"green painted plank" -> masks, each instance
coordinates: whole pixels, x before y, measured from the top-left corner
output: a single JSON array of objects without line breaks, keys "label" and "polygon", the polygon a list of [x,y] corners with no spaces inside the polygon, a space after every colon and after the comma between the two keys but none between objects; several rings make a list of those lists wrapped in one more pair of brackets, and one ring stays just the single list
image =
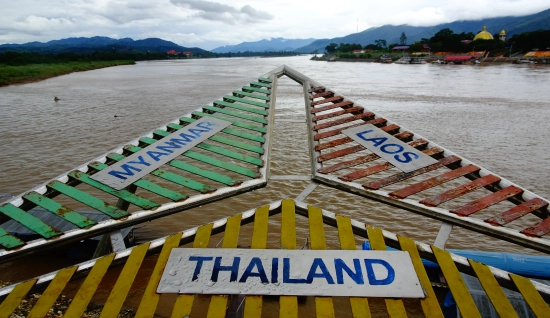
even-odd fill
[{"label": "green painted plank", "polygon": [[54,228],[28,213],[18,208],[11,204],[6,204],[0,208],[0,212],[21,224],[22,225],[45,238],[49,238],[63,234],[63,233]]},{"label": "green painted plank", "polygon": [[35,192],[28,193],[23,198],[43,208],[52,213],[77,226],[80,228],[88,228],[98,223],[93,220],[88,218],[70,209],[65,207],[59,203],[51,199],[41,195]]},{"label": "green painted plank", "polygon": [[70,197],[101,212],[106,214],[115,219],[118,219],[129,215],[129,213],[125,211],[119,209],[113,206],[109,205],[100,199],[87,193],[65,184],[56,180],[48,184],[48,188],[49,187]]},{"label": "green painted plank", "polygon": [[245,86],[241,89],[244,91],[255,92],[262,93],[268,95],[272,94],[271,93],[270,91],[255,87],[247,86]]},{"label": "green painted plank", "polygon": [[[162,169],[157,169],[150,173],[158,177],[163,179],[180,185],[193,190],[203,193],[209,193],[215,191],[216,189],[208,186],[204,184],[182,176],[176,174]],[[142,149],[142,148],[135,146],[126,146],[127,151],[136,152]],[[112,155],[108,155],[109,158]]]},{"label": "green painted plank", "polygon": [[272,83],[272,80],[268,78],[262,77],[261,76],[258,80],[261,82],[268,83]]},{"label": "green painted plank", "polygon": [[252,98],[264,100],[269,102],[270,98],[266,96],[255,94],[242,91],[233,91],[233,94],[238,97],[243,96],[251,97]]},{"label": "green painted plank", "polygon": [[220,113],[239,118],[263,124],[267,124],[267,122],[265,118],[257,117],[245,114],[239,113],[222,108],[210,106],[203,106],[203,109],[214,112]]},{"label": "green painted plank", "polygon": [[268,115],[267,111],[266,111],[262,109],[258,109],[245,106],[238,104],[217,100],[212,103],[216,106],[216,105],[228,107],[240,110],[257,114],[264,116]]},{"label": "green painted plank", "polygon": [[270,88],[271,88],[271,85],[269,84],[258,82],[250,82],[251,86],[261,87]]},{"label": "green painted plank", "polygon": [[192,151],[186,151],[183,155],[189,158],[191,158],[220,168],[238,173],[253,178],[258,178],[259,174],[249,169],[227,162],[202,154]]},{"label": "green painted plank", "polygon": [[205,143],[202,143],[196,146],[198,148],[213,152],[230,158],[249,163],[259,166],[263,166],[263,161],[259,158],[253,157],[229,150],[213,145]]},{"label": "green painted plank", "polygon": [[181,161],[175,160],[170,161],[170,165],[176,168],[196,174],[204,177],[230,186],[234,186],[240,184],[241,182],[233,179],[227,176],[214,172],[205,170]]},{"label": "green painted plank", "polygon": [[[143,179],[141,179],[133,183],[136,186],[169,199],[176,202],[184,200],[188,197],[182,193],[176,192],[158,185],[150,181]],[[101,163],[96,162],[88,165],[97,170],[102,170],[108,167],[108,165]],[[119,161],[127,158],[122,155],[116,154],[111,154],[110,158],[114,160]]]},{"label": "green painted plank", "polygon": [[234,126],[259,132],[263,133],[267,132],[266,128],[259,126],[254,125],[245,123],[235,120],[234,120],[211,114],[199,112],[193,112],[192,114],[193,116],[204,117],[211,117],[216,118],[221,120],[225,120],[231,122]]},{"label": "green painted plank", "polygon": [[[265,143],[265,139],[264,137],[248,133],[238,130],[230,128],[226,128],[221,131],[227,134],[239,137],[245,139],[262,143]],[[180,122],[191,123],[197,120],[192,118],[186,117],[180,118]],[[172,128],[172,125],[177,125],[175,124],[169,124],[168,127]],[[182,125],[180,128],[173,128],[176,129],[181,129]],[[214,135],[217,136],[219,135]]]},{"label": "green painted plank", "polygon": [[[189,150],[181,154],[184,156],[190,158],[224,169],[231,171],[254,178],[258,177],[257,173],[250,170],[231,163],[225,162],[193,151]],[[139,140],[144,143],[152,144],[158,140],[156,140],[148,137],[144,137]]]},{"label": "green painted plank", "polygon": [[222,97],[225,100],[235,101],[251,105],[265,108],[269,108],[269,104],[268,104],[264,102],[259,102],[247,99],[237,97],[229,95],[226,95]]},{"label": "green painted plank", "polygon": [[69,172],[69,176],[89,185],[97,189],[131,203],[139,207],[147,210],[156,208],[160,206],[160,204],[154,202],[134,194],[126,190],[116,190],[102,183],[97,181],[90,178],[90,176],[80,171],[74,171],[70,173]]},{"label": "green painted plank", "polygon": [[25,245],[25,243],[16,237],[10,234],[2,228],[0,228],[0,245],[1,245],[6,249],[10,249],[24,245]]},{"label": "green painted plank", "polygon": [[[209,144],[202,142],[195,147],[206,150],[228,157],[235,159],[253,164],[260,166],[263,166],[263,162],[261,159],[242,154],[234,151],[228,150],[224,148]],[[153,133],[160,136],[165,137],[172,133],[165,131],[161,130],[157,130]],[[180,126],[180,128],[184,126],[178,125],[173,126]]]}]

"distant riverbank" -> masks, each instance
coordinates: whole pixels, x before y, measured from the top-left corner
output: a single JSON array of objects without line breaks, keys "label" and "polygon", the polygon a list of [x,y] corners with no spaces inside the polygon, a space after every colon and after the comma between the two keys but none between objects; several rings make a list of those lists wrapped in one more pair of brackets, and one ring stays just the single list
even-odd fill
[{"label": "distant riverbank", "polygon": [[0,86],[4,86],[12,84],[19,84],[38,81],[53,77],[67,74],[75,72],[85,71],[120,65],[131,65],[136,63],[132,60],[116,60],[112,61],[95,61],[73,62],[51,63],[20,65],[4,65],[0,64]]}]

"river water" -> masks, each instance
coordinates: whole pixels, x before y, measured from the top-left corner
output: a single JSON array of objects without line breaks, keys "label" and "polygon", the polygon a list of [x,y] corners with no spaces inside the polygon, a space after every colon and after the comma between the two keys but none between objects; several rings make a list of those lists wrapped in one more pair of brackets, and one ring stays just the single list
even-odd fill
[{"label": "river water", "polygon": [[[550,68],[546,66],[520,65],[409,65],[366,63],[331,63],[311,61],[305,56],[299,57],[153,61],[66,75],[39,82],[0,88],[0,193],[19,194],[167,122],[213,101],[282,64],[288,65],[349,98],[369,110],[376,112],[506,178],[544,197],[550,197],[550,136],[548,123],[550,119]],[[306,201],[306,202],[427,243],[432,243],[442,223],[321,186]],[[304,181],[285,182],[271,181],[266,188],[147,223],[135,233],[139,242],[147,241],[281,199],[298,195],[309,183]],[[309,174],[306,124],[280,123],[275,128],[271,167],[271,174]],[[301,86],[284,76],[279,81],[277,99],[276,118],[305,118]],[[448,247],[533,253],[532,251],[461,229],[454,229]],[[18,273],[25,277],[35,272],[27,268]],[[56,95],[61,100],[53,102]]]}]

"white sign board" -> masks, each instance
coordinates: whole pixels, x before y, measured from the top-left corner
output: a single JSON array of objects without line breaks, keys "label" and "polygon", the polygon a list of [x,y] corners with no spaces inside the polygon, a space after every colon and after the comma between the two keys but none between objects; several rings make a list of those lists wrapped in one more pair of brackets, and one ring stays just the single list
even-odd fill
[{"label": "white sign board", "polygon": [[408,253],[399,251],[291,250],[216,249],[173,248],[156,293],[207,294],[287,295],[345,296],[368,297],[391,297],[424,298],[424,294]]},{"label": "white sign board", "polygon": [[101,171],[91,176],[91,178],[115,189],[120,190],[126,187],[166,163],[232,124],[230,122],[214,118],[204,117],[196,121],[133,154]]},{"label": "white sign board", "polygon": [[345,130],[341,132],[346,135],[363,146],[387,161],[397,168],[405,172],[409,172],[438,163],[438,161],[409,145],[392,136],[372,124],[367,124]]}]

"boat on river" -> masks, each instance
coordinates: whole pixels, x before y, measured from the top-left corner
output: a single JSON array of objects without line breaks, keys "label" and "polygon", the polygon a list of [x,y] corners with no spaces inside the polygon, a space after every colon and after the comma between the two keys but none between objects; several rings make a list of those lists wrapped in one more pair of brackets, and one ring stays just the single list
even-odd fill
[{"label": "boat on river", "polygon": [[[299,310],[323,317],[346,311],[358,317],[379,310],[391,316],[406,316],[409,310],[420,310],[428,317],[450,312],[466,317],[515,314],[520,317],[531,311],[538,316],[549,316],[550,287],[543,282],[509,272],[506,268],[489,266],[444,248],[455,226],[545,254],[550,254],[550,219],[547,212],[549,201],[379,114],[370,111],[336,91],[285,65],[253,79],[209,104],[181,116],[63,174],[0,204],[1,222],[11,219],[39,236],[28,240],[0,229],[0,263],[6,264],[26,256],[99,235],[110,238],[112,252],[67,268],[59,268],[47,274],[0,288],[0,316],[10,316],[24,300],[35,299],[30,316],[45,316],[71,280],[77,288],[63,316],[81,317],[94,296],[104,300],[100,307],[103,315],[115,316],[123,310],[133,310],[138,317],[204,315],[226,317],[256,317],[278,308],[280,316],[297,316]],[[182,227],[180,232],[132,247],[119,243],[117,233],[122,228],[179,213],[201,213],[199,207],[252,191],[264,194],[266,203],[248,211],[234,211],[229,203],[219,203],[219,209],[226,212],[224,218],[192,228]],[[274,175],[269,171],[275,127],[284,123],[302,124],[308,133],[304,149],[310,156],[307,175]],[[372,200],[395,208],[395,222],[402,222],[411,212],[433,220],[441,229],[433,242],[420,242],[365,222],[375,210]],[[305,120],[275,118],[278,79],[284,75],[302,86]],[[364,218],[353,219],[313,195],[320,186],[342,194],[342,200],[353,197]],[[301,192],[288,194],[294,198],[271,198],[266,185],[295,189],[290,183],[308,181]],[[29,212],[37,206],[76,226],[69,230],[58,229],[48,220]],[[83,204],[107,216],[104,220],[91,222],[76,209]],[[476,294],[463,280],[469,274],[485,291],[486,296]],[[423,262],[435,263],[443,279],[436,283]],[[373,252],[356,248],[356,241],[368,241]],[[384,306],[369,306],[372,297],[379,297]],[[449,302],[442,301],[441,294],[453,295]],[[518,221],[525,217],[528,226]]]},{"label": "boat on river", "polygon": [[394,62],[397,64],[426,64],[426,61],[424,57],[414,56],[403,56],[405,57],[402,57],[398,60]]}]

